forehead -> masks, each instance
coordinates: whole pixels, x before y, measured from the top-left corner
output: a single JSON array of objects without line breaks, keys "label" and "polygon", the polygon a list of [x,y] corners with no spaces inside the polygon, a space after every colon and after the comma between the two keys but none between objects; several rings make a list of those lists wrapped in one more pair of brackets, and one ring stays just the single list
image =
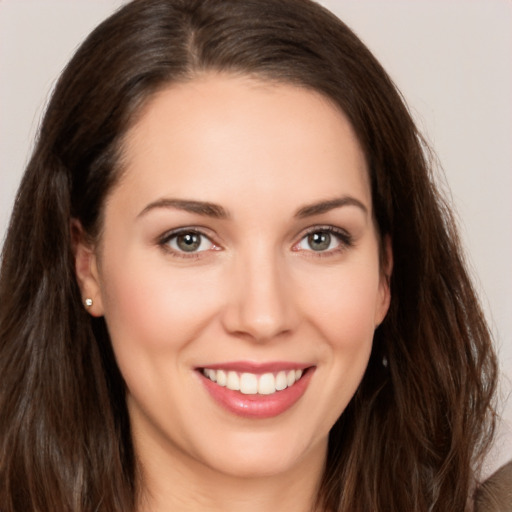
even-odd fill
[{"label": "forehead", "polygon": [[150,200],[156,194],[184,197],[192,195],[197,199],[216,202],[239,200],[242,205],[255,198],[270,198],[281,195],[306,203],[314,199],[328,198],[346,193],[357,194],[371,207],[371,200],[365,158],[354,132],[345,115],[324,96],[308,89],[249,78],[209,74],[184,83],[174,84],[154,95],[146,104],[126,137],[124,147],[124,173],[119,187],[136,187],[138,198]]}]

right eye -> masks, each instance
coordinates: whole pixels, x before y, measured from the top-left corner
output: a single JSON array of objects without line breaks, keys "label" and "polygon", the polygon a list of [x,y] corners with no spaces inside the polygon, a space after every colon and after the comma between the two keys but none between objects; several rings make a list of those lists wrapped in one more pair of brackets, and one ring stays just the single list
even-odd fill
[{"label": "right eye", "polygon": [[160,244],[183,256],[196,254],[205,251],[211,250],[216,248],[215,244],[204,234],[196,230],[180,230],[177,232],[173,232],[169,233],[161,240]]}]

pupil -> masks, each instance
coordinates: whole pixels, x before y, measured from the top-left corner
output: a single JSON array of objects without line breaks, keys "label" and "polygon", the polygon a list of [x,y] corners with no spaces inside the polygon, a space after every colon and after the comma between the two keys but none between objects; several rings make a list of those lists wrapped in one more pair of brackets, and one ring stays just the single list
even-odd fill
[{"label": "pupil", "polygon": [[331,240],[331,236],[329,233],[321,232],[316,232],[318,233],[313,233],[308,236],[308,242],[311,248],[315,251],[322,251],[328,249],[330,245]]},{"label": "pupil", "polygon": [[200,245],[200,238],[197,234],[193,233],[188,233],[177,236],[177,244],[180,249],[186,252],[192,252],[198,249]]}]

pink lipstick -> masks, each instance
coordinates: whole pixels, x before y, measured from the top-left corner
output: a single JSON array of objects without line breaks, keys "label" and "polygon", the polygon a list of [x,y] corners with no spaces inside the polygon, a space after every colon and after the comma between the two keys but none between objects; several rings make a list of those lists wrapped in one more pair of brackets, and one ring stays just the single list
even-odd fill
[{"label": "pink lipstick", "polygon": [[258,363],[246,362],[232,362],[222,364],[210,365],[197,369],[203,383],[212,398],[221,406],[236,415],[249,418],[271,418],[283,413],[292,407],[304,394],[314,372],[314,366],[287,362]]}]

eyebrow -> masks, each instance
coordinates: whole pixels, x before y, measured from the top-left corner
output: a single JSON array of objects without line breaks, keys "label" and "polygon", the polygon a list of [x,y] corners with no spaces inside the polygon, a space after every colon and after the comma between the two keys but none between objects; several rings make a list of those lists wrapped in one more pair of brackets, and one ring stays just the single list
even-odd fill
[{"label": "eyebrow", "polygon": [[[218,219],[229,219],[230,215],[222,206],[208,202],[192,200],[186,200],[170,198],[163,198],[149,204],[137,215],[140,217],[155,209],[164,208],[171,208]],[[350,196],[339,197],[318,202],[303,206],[296,211],[294,217],[300,219],[322,214],[337,208],[348,206],[354,206],[359,208],[367,215],[368,209],[362,202],[355,198]]]},{"label": "eyebrow", "polygon": [[295,214],[295,218],[306,218],[311,216],[318,215],[328,212],[334,209],[346,206],[354,206],[361,209],[366,214],[368,214],[368,208],[359,200],[350,196],[343,196],[343,197],[322,201],[301,207]]},{"label": "eyebrow", "polygon": [[162,208],[172,208],[210,217],[218,219],[226,219],[230,217],[224,208],[213,203],[191,200],[185,200],[169,198],[164,198],[153,202],[147,205],[138,215],[139,218],[152,210]]}]

